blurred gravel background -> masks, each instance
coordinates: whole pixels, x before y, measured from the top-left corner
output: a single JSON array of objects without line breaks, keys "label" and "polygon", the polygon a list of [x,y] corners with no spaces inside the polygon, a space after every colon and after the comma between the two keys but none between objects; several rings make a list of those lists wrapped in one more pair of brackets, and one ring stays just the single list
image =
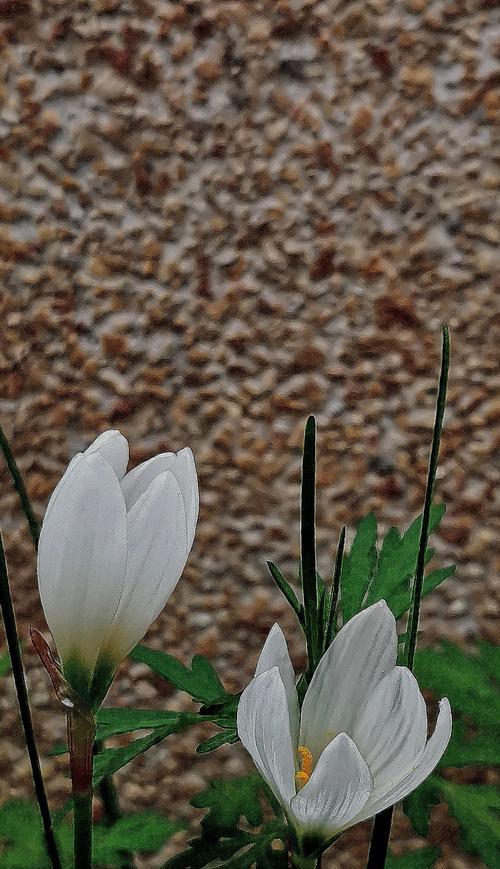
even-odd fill
[{"label": "blurred gravel background", "polygon": [[[296,573],[301,436],[306,415],[314,411],[319,423],[318,542],[320,569],[328,576],[339,528],[373,509],[383,524],[408,525],[422,503],[439,355],[439,324],[447,319],[452,332],[452,368],[438,488],[449,509],[434,543],[439,564],[457,561],[456,577],[424,604],[425,641],[495,639],[499,610],[495,449],[499,440],[498,345],[500,341],[498,175],[500,16],[490,0],[323,2],[312,0],[200,0],[196,2],[0,0],[0,122],[1,416],[40,518],[50,493],[72,455],[107,427],[118,427],[130,440],[133,465],[160,451],[191,445],[200,471],[201,513],[195,545],[181,584],[146,640],[187,660],[197,651],[213,660],[231,690],[247,682],[268,629],[277,618],[288,632],[294,659],[304,662],[297,627],[266,574],[265,558],[273,558],[289,576]],[[238,774],[250,765],[239,746],[193,760],[194,747],[204,733],[190,734],[154,749],[120,775],[123,804],[130,809],[148,804],[192,819],[186,802],[210,776]],[[10,480],[2,468],[1,516],[22,637],[30,624],[45,628],[37,596],[33,552]],[[0,800],[32,792],[9,678],[1,681]],[[186,698],[172,694],[141,665],[123,666],[110,699],[114,704],[188,708]],[[44,675],[27,645],[26,658],[38,733],[44,750],[63,738],[63,725]],[[434,813],[433,840],[442,846],[441,869],[481,866],[474,858],[459,856],[455,826],[440,806]],[[341,840],[335,866],[362,866],[370,830],[365,824]],[[64,759],[47,759],[44,764],[53,805],[61,804],[68,790]],[[405,849],[415,838],[399,812],[393,838],[395,849]]]}]

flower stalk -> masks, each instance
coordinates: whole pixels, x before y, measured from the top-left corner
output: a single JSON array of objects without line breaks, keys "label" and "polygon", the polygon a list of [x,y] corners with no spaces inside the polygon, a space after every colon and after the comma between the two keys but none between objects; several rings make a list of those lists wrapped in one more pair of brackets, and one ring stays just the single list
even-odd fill
[{"label": "flower stalk", "polygon": [[74,821],[74,869],[91,869],[92,863],[92,808],[93,788],[92,783],[93,761],[93,751],[95,736],[95,719],[89,711],[75,708],[67,714],[67,734],[73,795]]},{"label": "flower stalk", "polygon": [[[413,672],[425,568],[425,558],[429,533],[430,513],[434,488],[445,409],[450,357],[450,342],[448,325],[442,324],[442,346],[441,365],[432,442],[426,486],[418,551],[407,632],[407,642],[405,646],[405,655],[408,669]],[[375,817],[366,869],[384,869],[386,861],[392,823],[393,807],[392,805]]]}]

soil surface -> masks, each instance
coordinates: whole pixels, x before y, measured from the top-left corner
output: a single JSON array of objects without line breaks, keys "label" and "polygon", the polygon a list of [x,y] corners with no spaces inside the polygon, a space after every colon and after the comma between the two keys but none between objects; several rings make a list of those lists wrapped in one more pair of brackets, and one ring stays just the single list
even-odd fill
[{"label": "soil surface", "polygon": [[[296,576],[301,442],[306,414],[315,412],[318,423],[318,554],[320,571],[329,576],[339,528],[374,510],[383,528],[407,526],[422,506],[439,360],[439,324],[446,319],[452,332],[452,365],[437,494],[449,507],[434,543],[437,566],[457,562],[456,576],[424,602],[422,624],[426,644],[447,637],[465,646],[478,637],[495,641],[499,617],[497,467],[492,460],[499,441],[498,177],[494,161],[498,132],[500,34],[498,12],[488,0],[330,2],[311,0],[204,0],[173,2],[102,0],[0,0],[0,274],[1,282],[0,413],[39,517],[71,456],[108,427],[118,427],[130,440],[132,465],[162,451],[192,446],[199,472],[202,508],[194,547],[181,583],[145,641],[186,661],[197,651],[212,659],[229,690],[239,690],[248,682],[267,631],[276,619],[284,627],[297,665],[305,663],[298,628],[266,572],[269,557],[289,576]],[[233,776],[252,767],[240,745],[196,758],[194,745],[210,732],[191,732],[153,749],[117,776],[124,809],[152,806],[189,821],[201,815],[186,803],[212,776]],[[34,554],[10,479],[2,468],[0,512],[41,751],[64,738],[64,724],[44,675],[26,639],[30,623],[45,631],[37,593]],[[0,801],[32,791],[10,679],[1,681]],[[189,708],[189,702],[138,664],[123,664],[108,702],[147,708]],[[441,806],[434,810],[430,838],[443,849],[438,869],[471,869],[483,864],[461,852],[455,823]],[[333,867],[364,866],[370,825],[363,824],[340,840]],[[65,758],[44,759],[50,800],[60,806],[68,793]],[[395,852],[419,843],[399,810],[392,835]],[[154,868],[182,844],[178,835],[159,858],[139,863]]]}]

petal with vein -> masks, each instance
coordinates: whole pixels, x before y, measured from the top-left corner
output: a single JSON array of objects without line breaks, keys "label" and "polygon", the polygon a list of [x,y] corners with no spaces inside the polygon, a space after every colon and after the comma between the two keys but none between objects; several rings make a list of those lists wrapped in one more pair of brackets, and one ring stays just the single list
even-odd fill
[{"label": "petal with vein", "polygon": [[126,578],[123,594],[116,612],[106,646],[112,656],[120,660],[139,641],[163,608],[179,579],[186,562],[188,553],[184,504],[176,478],[167,470],[157,476],[146,491],[139,497],[127,515],[128,535],[128,554]]},{"label": "petal with vein", "polygon": [[353,728],[353,738],[369,767],[377,789],[384,787],[398,777],[402,778],[408,770],[414,768],[424,749],[427,735],[427,717],[425,704],[416,680],[412,673],[405,667],[396,667],[381,680],[370,695]]},{"label": "petal with vein", "polygon": [[38,573],[41,598],[47,621],[62,659],[75,655],[92,670],[101,645],[108,630],[121,595],[125,576],[127,552],[125,503],[116,474],[99,451],[79,458],[65,477],[43,522],[40,538],[38,557]]},{"label": "petal with vein", "polygon": [[316,758],[328,743],[340,732],[351,733],[356,717],[368,696],[382,678],[394,668],[396,662],[397,640],[395,619],[384,600],[380,601],[353,617],[340,631],[321,659],[306,693],[302,709],[300,744],[307,745]]},{"label": "petal with vein", "polygon": [[281,679],[278,667],[273,668],[255,677],[243,692],[238,705],[237,716],[237,729],[241,741],[251,756],[257,768],[286,812],[289,812],[290,801],[295,793],[295,785],[294,781],[295,767],[294,751],[290,731],[288,708],[285,688]]},{"label": "petal with vein", "polygon": [[448,700],[445,698],[440,701],[440,708],[434,732],[428,741],[414,769],[410,771],[401,779],[388,788],[386,783],[384,789],[376,788],[370,800],[355,820],[355,823],[375,815],[392,805],[402,800],[414,790],[431,774],[445,751],[451,736],[452,726],[451,708]]},{"label": "petal with vein", "polygon": [[339,733],[323,751],[308,782],[301,788],[291,802],[291,809],[301,829],[330,836],[345,828],[359,812],[370,797],[373,786],[372,778],[367,765],[354,743],[346,733]]},{"label": "petal with vein", "polygon": [[255,672],[256,676],[276,666],[279,670],[281,679],[284,685],[288,704],[292,742],[295,750],[297,746],[299,726],[299,709],[298,698],[295,683],[295,674],[290,658],[285,638],[279,625],[275,624],[271,629],[265,642],[257,664]]}]

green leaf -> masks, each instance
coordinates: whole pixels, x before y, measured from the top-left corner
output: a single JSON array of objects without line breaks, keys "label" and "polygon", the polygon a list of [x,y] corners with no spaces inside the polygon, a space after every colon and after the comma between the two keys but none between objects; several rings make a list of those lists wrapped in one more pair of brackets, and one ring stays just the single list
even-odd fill
[{"label": "green leaf", "polygon": [[423,838],[427,838],[429,832],[430,820],[430,815],[432,807],[442,801],[439,792],[440,779],[435,776],[431,776],[426,780],[403,801],[403,810],[411,822],[415,832]]},{"label": "green leaf", "polygon": [[[29,801],[16,799],[7,801],[0,808],[0,869],[45,869],[51,865],[46,854],[39,810],[37,805]],[[65,865],[72,865],[72,835],[70,827],[65,824],[57,827],[56,836],[61,856]]]},{"label": "green leaf", "polygon": [[485,641],[479,641],[479,655],[481,664],[484,671],[486,673],[494,680],[498,683],[500,679],[500,646],[496,646],[488,643]]},{"label": "green leaf", "polygon": [[135,758],[173,733],[179,732],[185,729],[197,720],[197,716],[193,716],[188,713],[170,713],[171,717],[170,723],[161,727],[156,727],[151,734],[135,740],[128,745],[120,748],[105,748],[95,756],[93,780],[95,786],[106,776],[116,772]]},{"label": "green leaf", "polygon": [[377,539],[377,522],[374,513],[370,513],[359,522],[354,539],[348,554],[344,554],[342,565],[341,580],[341,598],[343,619],[344,623],[362,609],[363,600],[370,583],[371,577],[377,561],[376,543]]},{"label": "green leaf", "polygon": [[440,855],[439,849],[435,847],[424,847],[401,856],[396,857],[391,854],[388,855],[385,865],[385,869],[431,869],[435,864]]},{"label": "green leaf", "polygon": [[280,590],[294,611],[301,625],[304,626],[304,610],[302,605],[299,601],[293,589],[287,581],[277,566],[271,561],[267,561],[266,563],[273,579]]},{"label": "green leaf", "polygon": [[211,704],[222,701],[226,696],[226,692],[215,670],[208,660],[200,655],[195,655],[191,664],[191,669],[173,657],[162,651],[148,648],[139,644],[131,651],[129,656],[135,661],[147,664],[153,671],[165,678],[177,688],[187,693],[195,700],[200,703]]},{"label": "green leaf", "polygon": [[451,813],[460,825],[464,847],[468,850],[478,854],[486,865],[492,869],[498,869],[500,862],[500,793],[497,787],[490,785],[460,785],[448,781],[440,780],[440,791],[445,796]]},{"label": "green leaf", "polygon": [[[249,833],[239,830],[234,835],[218,838],[214,838],[204,835],[190,841],[186,850],[180,854],[173,857],[165,863],[162,869],[200,869],[218,861],[225,861],[253,843],[255,838]],[[221,865],[218,862],[214,865]]]},{"label": "green leaf", "polygon": [[441,768],[452,767],[462,767],[476,764],[489,765],[496,765],[500,763],[499,747],[500,743],[500,725],[485,725],[474,735],[467,734],[464,722],[457,718],[453,723],[453,731],[451,740],[439,764]]},{"label": "green leaf", "polygon": [[184,828],[184,824],[162,816],[155,812],[146,810],[135,814],[126,816],[118,820],[112,827],[98,826],[94,827],[93,846],[94,862],[118,865],[124,851],[131,853],[137,852],[146,853],[152,853],[159,850],[175,833]]},{"label": "green leaf", "polygon": [[157,711],[120,708],[101,708],[97,714],[97,723],[96,740],[102,740],[114,736],[142,729],[152,729],[162,727],[174,727],[171,732],[175,732],[186,727],[204,720],[199,714],[173,711]]},{"label": "green leaf", "polygon": [[238,827],[240,817],[244,817],[251,826],[259,826],[263,820],[262,808],[260,796],[263,790],[263,781],[257,773],[242,778],[226,780],[215,779],[211,782],[206,790],[192,799],[191,804],[197,808],[205,808],[209,811],[202,821],[203,829],[208,832],[219,835],[232,832]]},{"label": "green leaf", "polygon": [[7,652],[0,655],[0,677],[4,676],[9,672],[11,665],[9,653]]},{"label": "green leaf", "polygon": [[[422,516],[420,514],[401,537],[397,528],[390,528],[382,543],[368,593],[366,604],[368,606],[382,599],[388,600],[396,591],[403,590],[400,586],[407,586],[410,578],[414,575],[418,551]],[[429,534],[438,526],[445,512],[445,504],[436,504],[431,507],[430,517]],[[431,559],[433,552],[429,549],[426,554],[426,563]]]},{"label": "green leaf", "polygon": [[201,755],[208,753],[226,744],[231,744],[239,740],[238,734],[236,730],[224,730],[224,731],[216,734],[198,744],[196,748],[196,753]]},{"label": "green leaf", "polygon": [[467,654],[458,647],[448,642],[443,642],[439,648],[421,650],[417,652],[415,663],[415,675],[421,688],[433,692],[437,697],[448,696],[453,710],[469,716],[479,725],[497,724],[500,720],[500,699],[497,688],[485,668],[480,654]]},{"label": "green leaf", "polygon": [[[404,589],[400,589],[387,596],[387,603],[397,621],[409,609],[411,601],[411,589],[409,585]],[[456,565],[449,565],[449,566],[431,571],[424,579],[422,596],[425,596],[437,587],[448,578],[455,573]]]}]

